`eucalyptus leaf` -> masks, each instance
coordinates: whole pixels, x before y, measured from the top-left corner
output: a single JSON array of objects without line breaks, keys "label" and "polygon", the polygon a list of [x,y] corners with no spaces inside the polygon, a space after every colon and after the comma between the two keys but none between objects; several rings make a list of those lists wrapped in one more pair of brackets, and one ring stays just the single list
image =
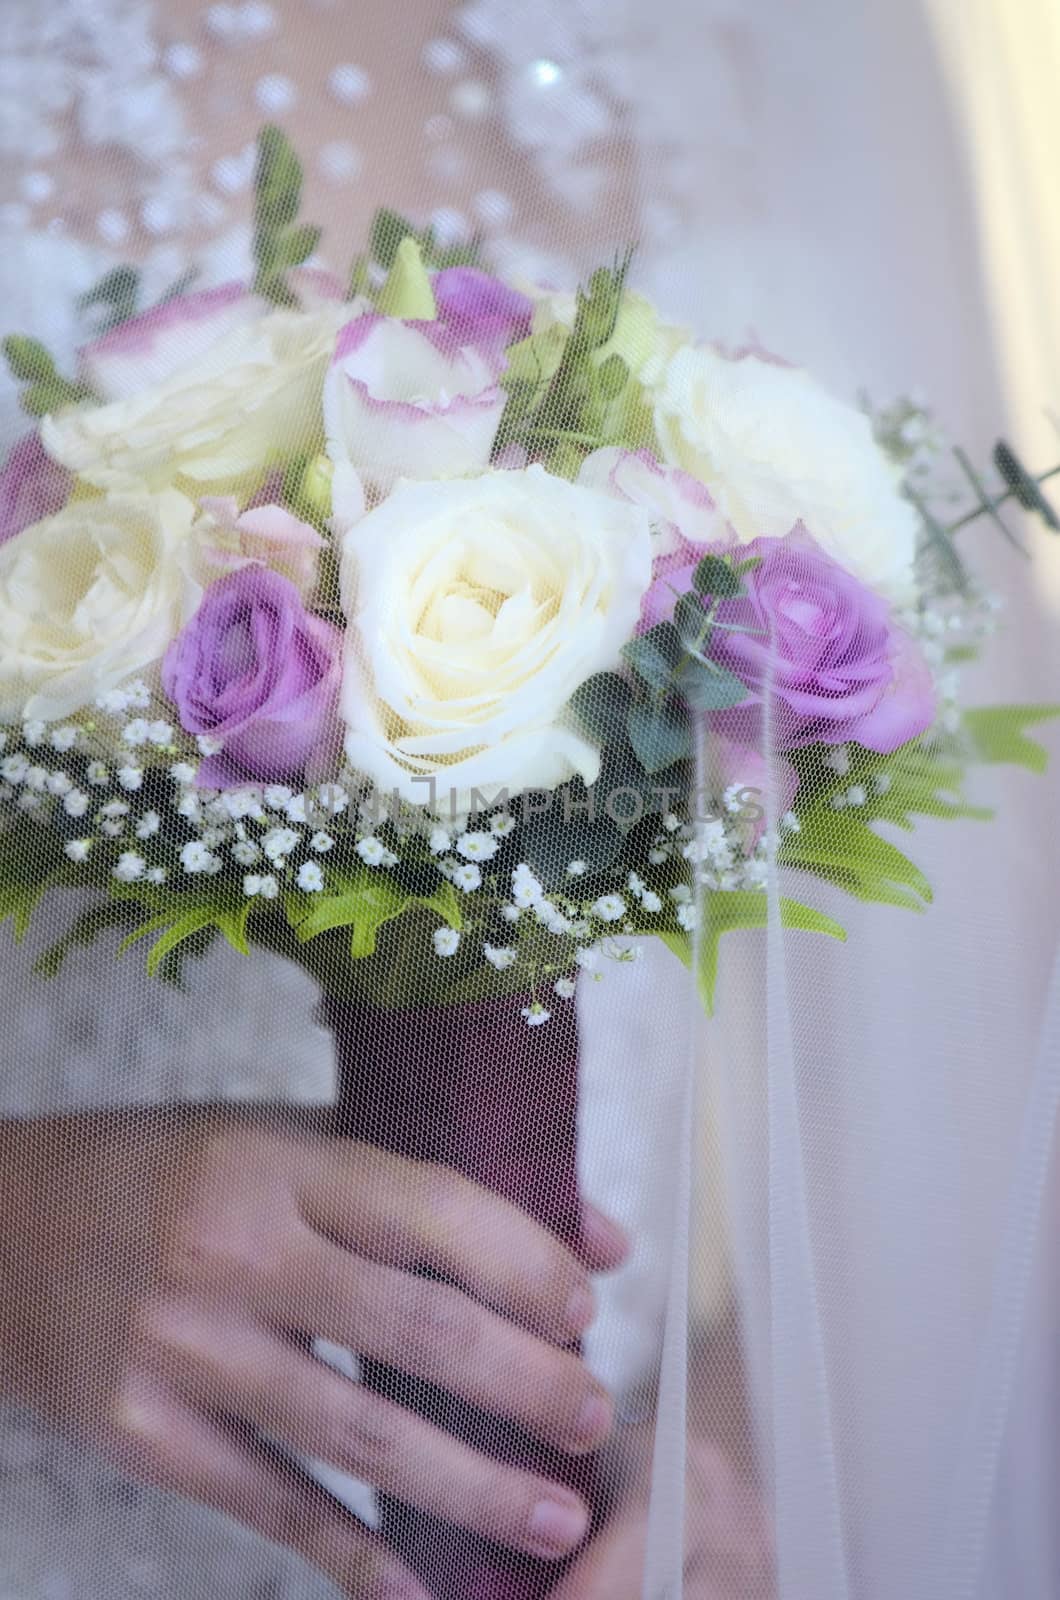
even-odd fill
[{"label": "eucalyptus leaf", "polygon": [[615,673],[598,673],[581,684],[570,700],[571,709],[587,732],[604,745],[625,743],[628,713],[632,700],[632,691],[627,681]]},{"label": "eucalyptus leaf", "polygon": [[717,664],[686,658],[682,664],[676,682],[677,691],[688,706],[700,712],[723,710],[744,702],[750,696],[747,687],[735,674]]},{"label": "eucalyptus leaf", "polygon": [[740,595],[744,590],[739,576],[730,563],[723,558],[716,555],[708,554],[701,559],[694,570],[692,581],[694,589],[700,594],[708,594],[723,598],[730,598]]},{"label": "eucalyptus leaf", "polygon": [[649,775],[658,773],[675,762],[689,757],[692,752],[691,732],[687,716],[671,702],[647,704],[635,704],[629,709],[628,730],[631,744],[639,761]]},{"label": "eucalyptus leaf", "polygon": [[681,638],[676,627],[670,622],[661,622],[623,646],[621,653],[645,684],[654,690],[662,692],[671,687],[675,673],[682,660],[684,653]]}]

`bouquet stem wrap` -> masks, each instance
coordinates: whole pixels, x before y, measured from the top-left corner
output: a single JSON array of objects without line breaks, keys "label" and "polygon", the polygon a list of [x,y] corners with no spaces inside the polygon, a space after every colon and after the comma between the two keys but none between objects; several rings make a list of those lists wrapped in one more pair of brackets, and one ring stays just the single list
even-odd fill
[{"label": "bouquet stem wrap", "polygon": [[[341,1133],[408,1158],[444,1164],[521,1207],[576,1251],[580,1245],[580,1201],[577,1171],[578,1038],[574,1005],[557,1007],[549,1028],[528,1028],[520,1015],[526,997],[507,997],[454,1005],[381,1009],[357,1000],[325,995],[322,1016],[334,1035],[340,1084],[338,1125]],[[382,1532],[439,1600],[538,1600],[557,1582],[564,1564],[536,1560],[502,1548],[384,1497]],[[412,1409],[489,1455],[571,1485],[593,1502],[593,1459],[563,1455],[540,1444],[503,1419],[483,1413],[458,1398],[379,1363],[364,1361],[363,1379],[373,1390]]]}]

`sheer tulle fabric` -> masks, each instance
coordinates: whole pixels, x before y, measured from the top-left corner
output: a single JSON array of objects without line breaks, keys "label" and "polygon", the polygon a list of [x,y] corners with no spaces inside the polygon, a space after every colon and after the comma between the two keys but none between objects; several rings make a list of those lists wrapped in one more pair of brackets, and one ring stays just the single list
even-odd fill
[{"label": "sheer tulle fabric", "polygon": [[[600,1289],[602,1313],[584,1342],[590,1362],[617,1394],[624,1482],[648,1516],[628,1594],[651,1600],[975,1600],[1060,1593],[1055,1535],[1057,1387],[1055,1124],[1060,1083],[1056,782],[1025,775],[977,780],[997,823],[922,823],[911,850],[936,888],[926,915],[860,904],[769,864],[769,926],[725,934],[714,1017],[707,1019],[694,980],[660,947],[580,982],[577,1004],[541,1030],[525,1028],[520,995],[464,1006],[375,1011],[346,994],[341,971],[306,973],[270,954],[203,962],[190,999],[155,994],[132,964],[97,945],[49,987],[5,935],[0,987],[14,1060],[0,1080],[4,1111],[218,1096],[335,1101],[345,1133],[454,1168],[515,1201],[576,1246],[580,1198],[596,1200],[632,1229],[632,1260]],[[958,171],[914,9],[878,7],[859,25],[818,4],[798,28],[779,5],[737,19],[673,0],[650,12],[634,5],[424,7],[399,40],[381,5],[313,10],[311,57],[291,5],[213,7],[185,31],[132,1],[84,8],[80,69],[56,29],[17,2],[3,26],[41,73],[30,80],[14,227],[31,284],[3,321],[72,347],[72,301],[110,255],[102,215],[139,216],[131,237],[150,282],[198,255],[214,282],[245,252],[246,210],[228,146],[286,81],[308,97],[326,67],[332,105],[311,115],[320,190],[339,213],[351,164],[349,121],[372,74],[359,65],[376,29],[388,80],[408,90],[372,107],[377,145],[399,126],[403,161],[364,168],[355,205],[419,206],[455,229],[475,209],[505,269],[590,269],[639,236],[638,282],[704,333],[738,342],[754,331],[852,396],[857,385],[936,380],[954,433],[992,439],[990,351],[964,338],[979,279]],[[178,1593],[187,1598],[320,1594],[322,1582],[213,1521],[144,1493],[134,1504],[106,1470],[24,1419],[6,1424],[0,1474],[1,1575],[16,1600]],[[371,1514],[439,1600],[537,1600],[569,1575],[489,1548],[321,1471],[322,1480]],[[241,102],[230,140],[222,117],[203,190],[161,121],[141,163],[87,134],[111,106],[134,123],[116,58],[136,38],[149,83],[154,42],[171,52],[154,90],[179,124],[218,107],[177,47],[191,47]],[[923,237],[934,299],[894,286],[908,256],[907,207],[924,223],[924,176],[895,192],[880,128],[893,82],[913,62],[936,211]],[[1020,592],[980,699],[1043,699],[1047,628],[1019,559],[991,547],[981,558],[995,587]],[[542,1463],[537,1442],[371,1362],[360,1377],[501,1460]],[[609,1455],[593,1463],[550,1463],[591,1498],[597,1528],[623,1510]],[[767,826],[785,810],[769,712],[735,730],[765,762]],[[781,927],[780,897],[795,893],[845,925],[843,946]],[[144,165],[187,224],[158,245],[142,191]],[[101,187],[94,237],[74,181],[79,170]],[[43,182],[53,163],[63,202],[50,231]],[[58,153],[49,138],[77,113],[79,137]],[[831,141],[804,124],[819,94]],[[968,250],[953,260],[949,229],[967,233]]]}]

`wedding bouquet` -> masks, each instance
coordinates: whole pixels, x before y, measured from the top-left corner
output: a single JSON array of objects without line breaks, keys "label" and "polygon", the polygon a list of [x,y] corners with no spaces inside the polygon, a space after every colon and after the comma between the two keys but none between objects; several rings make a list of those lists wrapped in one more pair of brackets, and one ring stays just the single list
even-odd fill
[{"label": "wedding bouquet", "polygon": [[[1046,754],[1023,730],[1060,706],[963,708],[958,673],[993,628],[993,609],[958,555],[956,531],[1013,500],[1058,526],[1037,479],[1000,443],[994,492],[956,452],[976,500],[954,517],[930,486],[938,452],[927,412],[910,400],[875,415],[832,399],[809,375],[757,347],[727,351],[669,323],[628,285],[629,258],[601,268],[575,293],[500,280],[470,246],[450,250],[394,213],[381,212],[346,285],[311,264],[320,231],[298,222],[301,168],[282,134],[267,128],[257,150],[254,282],[198,291],[186,281],[145,311],[132,270],[112,272],[86,301],[106,318],[67,379],[40,343],[12,335],[4,350],[39,426],[15,447],[0,478],[0,912],[21,936],[48,890],[96,891],[39,966],[54,973],[70,949],[109,929],[147,950],[147,971],[180,982],[184,960],[220,937],[245,955],[257,944],[298,960],[318,979],[340,1058],[339,1130],[421,1160],[445,1161],[507,1195],[572,1243],[578,1240],[576,979],[633,959],[643,937],[656,936],[693,970],[707,1010],[713,1006],[721,934],[770,922],[843,939],[843,926],[805,895],[814,880],[859,898],[921,911],[932,896],[925,874],[874,825],[985,816],[963,793],[971,763],[1012,760],[1041,771]],[[434,1578],[448,1559],[447,1595],[538,1596],[553,1579],[389,1506],[383,1526]],[[365,1362],[364,1381],[437,1417],[472,1444],[541,1464],[538,1447],[447,1397],[408,1392],[401,1375]],[[589,1492],[586,1462],[547,1465]]]},{"label": "wedding bouquet", "polygon": [[[598,270],[578,293],[512,286],[384,212],[348,288],[305,265],[320,232],[296,223],[301,170],[282,136],[268,129],[259,143],[255,285],[177,292],[137,315],[132,273],[112,274],[96,296],[112,313],[69,382],[38,343],[9,337],[5,352],[41,425],[13,450],[0,483],[0,910],[22,931],[47,888],[90,886],[104,893],[44,962],[53,970],[70,943],[117,924],[163,974],[218,933],[243,953],[255,942],[312,955],[322,938],[333,979],[381,1003],[520,993],[529,1025],[574,995],[573,973],[652,934],[697,968],[709,1007],[722,931],[767,922],[769,864],[820,877],[860,897],[919,909],[931,894],[922,872],[871,825],[926,814],[973,817],[961,781],[972,760],[1042,760],[1020,729],[1049,708],[960,709],[956,674],[991,622],[941,518],[907,469],[926,439],[925,416],[910,403],[876,420],[829,397],[809,375],[756,348],[725,352],[668,323],[626,284],[628,260]],[[781,896],[785,924],[842,938],[842,927],[811,904]],[[1036,481],[1000,446],[1011,494],[1053,518]],[[372,961],[383,928],[391,930],[386,961]]]}]

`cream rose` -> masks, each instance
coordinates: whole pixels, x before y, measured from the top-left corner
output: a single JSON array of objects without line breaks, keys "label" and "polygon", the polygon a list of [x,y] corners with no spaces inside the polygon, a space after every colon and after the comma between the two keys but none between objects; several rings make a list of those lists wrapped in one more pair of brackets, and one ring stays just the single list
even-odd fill
[{"label": "cream rose", "polygon": [[651,574],[650,516],[646,511],[532,466],[520,471],[494,471],[474,479],[399,483],[386,501],[346,532],[341,564],[343,602],[348,621],[342,707],[348,760],[381,789],[422,805],[431,801],[429,778],[436,781],[439,805],[455,790],[458,810],[468,810],[475,788],[488,796],[552,788],[578,774],[589,785],[599,772],[599,752],[569,721],[564,710],[574,690],[593,673],[616,666],[622,644],[632,635]]},{"label": "cream rose", "polygon": [[44,419],[41,438],[50,457],[104,490],[136,484],[158,489],[179,479],[190,480],[194,488],[226,489],[263,472],[274,462],[318,448],[322,438],[322,385],[336,334],[351,315],[351,306],[325,301],[308,310],[280,310],[242,292],[230,297],[213,290],[211,296],[189,297],[107,335],[115,348],[90,347],[82,363],[108,403],[75,407]]},{"label": "cream rose", "polygon": [[829,394],[804,371],[752,355],[731,359],[706,346],[686,346],[668,359],[651,390],[654,421],[663,457],[703,482],[743,543],[760,536],[783,537],[800,519],[821,547],[869,586],[895,601],[911,594],[918,522],[913,506],[900,494],[898,472],[875,442],[867,416]]},{"label": "cream rose", "polygon": [[31,526],[0,548],[0,722],[61,719],[94,702],[97,696],[157,661],[197,605],[201,590],[187,574],[194,504],[178,491],[166,490],[157,495],[133,492],[72,502],[55,515]]}]

